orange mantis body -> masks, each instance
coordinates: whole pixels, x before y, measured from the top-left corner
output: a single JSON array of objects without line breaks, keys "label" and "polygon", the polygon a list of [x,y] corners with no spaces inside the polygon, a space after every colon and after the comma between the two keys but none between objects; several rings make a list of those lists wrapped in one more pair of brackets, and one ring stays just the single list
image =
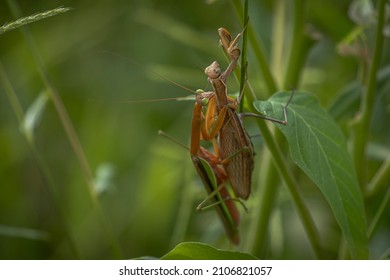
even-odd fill
[{"label": "orange mantis body", "polygon": [[[230,59],[230,63],[223,73],[217,61],[215,61],[205,69],[205,73],[213,87],[214,91],[214,95],[209,104],[207,122],[214,122],[211,124],[207,124],[207,127],[213,127],[211,137],[218,135],[218,140],[219,154],[233,190],[237,198],[247,199],[251,191],[251,178],[254,165],[254,151],[252,143],[242,124],[240,117],[237,112],[237,104],[240,100],[242,96],[239,96],[238,101],[234,100],[227,95],[227,90],[226,83],[229,76],[234,70],[236,66],[241,52],[236,43],[241,34],[238,34],[233,41],[230,34],[225,28],[219,28],[218,31],[220,38],[220,42]],[[260,118],[283,124],[287,124],[287,107],[292,98],[292,94],[290,99],[283,109],[284,113],[284,120],[275,119],[267,116],[250,113],[242,114],[245,116],[251,116]]]},{"label": "orange mantis body", "polygon": [[[190,154],[195,168],[203,183],[208,193],[212,198],[218,214],[228,236],[232,243],[237,244],[239,243],[239,236],[238,227],[240,220],[239,213],[234,202],[231,198],[230,194],[226,187],[226,183],[229,179],[221,162],[218,155],[212,153],[208,150],[200,146],[200,140],[202,138],[202,130],[204,130],[204,122],[205,118],[202,111],[202,102],[197,95],[197,100],[194,106],[192,122]],[[202,161],[203,159],[209,164],[216,179],[216,187],[213,183]]]},{"label": "orange mantis body", "polygon": [[[235,68],[240,54],[240,50],[236,43],[241,33],[232,41],[230,34],[226,29],[221,28],[218,30],[220,37],[220,41],[229,56],[230,64],[223,73],[216,61],[204,70],[215,91],[197,93],[192,118],[190,153],[193,164],[209,195],[204,202],[209,199],[213,200],[213,204],[225,228],[227,234],[232,243],[239,244],[239,239],[238,227],[240,220],[239,214],[235,202],[238,198],[247,199],[251,191],[251,179],[254,163],[254,149],[249,137],[244,129],[237,111],[237,101],[230,98],[227,94],[226,81]],[[211,141],[213,145],[214,153],[201,146],[201,140]],[[226,187],[226,181],[229,181],[234,193],[233,198]],[[277,121],[265,116],[250,114],[262,118]],[[203,202],[198,206],[200,210]]]},{"label": "orange mantis body", "polygon": [[[250,192],[251,176],[253,165],[253,147],[235,111],[235,106],[232,102],[232,99],[227,96],[225,83],[229,75],[235,68],[240,51],[236,45],[231,43],[231,38],[225,35],[231,36],[225,29],[219,28],[222,45],[231,44],[233,48],[227,47],[232,60],[228,68],[223,74],[224,82],[220,77],[221,72],[219,65],[213,64],[214,68],[207,67],[214,73],[218,72],[213,85],[215,92],[204,92],[196,95],[196,101],[194,107],[192,122],[190,152],[193,163],[209,194],[212,199],[230,240],[237,245],[239,240],[238,228],[239,222],[239,214],[235,204],[226,187],[226,182],[229,181],[237,197],[247,198]],[[205,160],[211,168],[216,178],[217,187],[212,184],[211,179],[204,166],[201,160]],[[211,153],[199,144],[202,139],[212,142],[216,154]],[[241,147],[249,147],[249,161],[246,154],[243,153]],[[203,114],[203,100],[207,100],[207,106],[206,115]],[[244,139],[244,142],[236,143],[235,139]],[[242,194],[242,185],[248,186]],[[230,133],[236,134],[237,131],[240,134],[231,137]],[[219,142],[215,141],[218,135]],[[241,182],[243,177],[246,182]],[[235,150],[237,146],[240,150]],[[216,122],[213,118],[217,118]],[[233,142],[229,141],[233,138]],[[234,42],[239,38],[237,37]]]},{"label": "orange mantis body", "polygon": [[[191,136],[190,153],[193,164],[206,189],[208,196],[197,208],[197,210],[203,209],[203,204],[207,201],[212,200],[211,204],[205,207],[214,206],[223,225],[230,241],[235,244],[238,244],[240,239],[239,237],[238,226],[240,222],[240,217],[235,202],[235,198],[233,198],[226,187],[226,183],[229,179],[219,155],[219,144],[214,140],[219,129],[217,126],[212,129],[207,126],[212,123],[205,121],[215,114],[214,92],[197,92],[195,96],[196,100],[193,111],[191,130]],[[215,154],[201,146],[201,140],[209,141],[213,143]],[[203,109],[206,109],[206,116],[203,112]],[[215,177],[215,183],[213,179]],[[162,134],[166,136],[163,132]]]},{"label": "orange mantis body", "polygon": [[222,79],[228,76],[221,74],[221,70],[217,62],[213,62],[210,66],[206,68],[205,72],[213,86],[215,93],[217,121],[220,123],[214,126],[219,127],[218,137],[220,152],[220,156],[223,160],[225,170],[228,175],[230,183],[237,197],[245,199],[249,197],[251,186],[251,179],[254,163],[253,159],[254,155],[253,145],[244,129],[238,114],[236,112],[236,105],[230,101],[227,95],[225,81]]},{"label": "orange mantis body", "polygon": [[236,111],[236,101],[232,100],[227,94],[226,81],[235,68],[240,54],[240,50],[236,43],[240,34],[232,41],[229,32],[225,29],[220,27],[219,31],[221,45],[224,47],[231,61],[225,72],[222,71],[219,65],[216,61],[206,68],[205,72],[214,89],[214,95],[210,102],[207,122],[216,118],[213,124],[207,124],[207,127],[213,127],[211,137],[215,137],[218,133],[219,154],[233,190],[237,198],[247,199],[249,197],[251,188],[251,179],[254,163],[254,152],[252,142],[244,129],[241,121]]}]

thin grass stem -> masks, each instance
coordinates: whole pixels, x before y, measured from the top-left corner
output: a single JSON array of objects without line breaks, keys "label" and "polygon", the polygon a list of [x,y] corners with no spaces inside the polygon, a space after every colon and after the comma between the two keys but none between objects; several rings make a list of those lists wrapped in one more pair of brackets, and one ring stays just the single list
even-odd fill
[{"label": "thin grass stem", "polygon": [[9,23],[5,23],[4,25],[0,27],[0,35],[6,32],[16,29],[25,25],[45,19],[54,16],[70,11],[73,8],[62,7],[58,7],[58,8],[39,13],[25,17],[23,17]]},{"label": "thin grass stem", "polygon": [[[80,259],[82,256],[76,245],[75,238],[72,234],[70,228],[68,219],[66,217],[66,212],[61,201],[61,199],[57,191],[59,189],[56,185],[52,175],[50,169],[41,154],[38,150],[32,138],[28,137],[26,133],[23,133],[27,142],[40,169],[41,170],[50,194],[58,211],[59,215],[59,222],[63,230],[66,239],[73,254],[72,258]],[[4,88],[7,95],[9,101],[18,121],[20,127],[22,127],[25,118],[23,109],[21,105],[17,95],[3,68],[1,61],[0,62],[0,81]]]}]

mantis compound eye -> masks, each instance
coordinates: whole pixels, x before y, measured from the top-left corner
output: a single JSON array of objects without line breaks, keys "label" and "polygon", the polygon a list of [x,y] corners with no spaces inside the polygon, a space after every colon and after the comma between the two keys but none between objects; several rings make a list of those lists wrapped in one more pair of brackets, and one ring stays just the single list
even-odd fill
[{"label": "mantis compound eye", "polygon": [[209,102],[209,99],[207,98],[203,98],[201,101],[202,106],[206,106]]}]

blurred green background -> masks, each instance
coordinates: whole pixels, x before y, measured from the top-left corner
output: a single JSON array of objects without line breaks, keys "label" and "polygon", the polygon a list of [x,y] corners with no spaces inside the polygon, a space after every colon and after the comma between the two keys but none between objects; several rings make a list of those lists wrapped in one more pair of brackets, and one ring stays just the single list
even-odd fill
[{"label": "blurred green background", "polygon": [[[113,243],[120,249],[122,258],[146,256],[160,257],[179,243],[185,241],[201,241],[226,249],[231,248],[214,211],[195,212],[196,205],[205,197],[205,191],[195,173],[187,150],[159,136],[156,131],[162,130],[188,146],[193,101],[172,101],[133,103],[127,101],[187,96],[192,94],[150,72],[155,72],[194,90],[208,86],[202,69],[214,60],[227,62],[218,44],[217,28],[224,26],[234,35],[241,31],[240,21],[231,2],[226,0],[210,1],[135,0],[131,1],[57,1],[18,1],[23,17],[62,6],[74,8],[69,12],[28,25],[28,31],[41,58],[50,83],[61,98],[77,134],[98,188],[98,203],[91,198],[82,168],[74,153],[52,102],[48,102],[34,133],[33,140],[39,159],[30,147],[6,95],[3,84],[0,91],[0,259],[67,259],[71,258],[108,259],[117,257],[111,248]],[[343,0],[321,1],[308,1],[308,19],[322,35],[322,39],[310,53],[302,79],[302,88],[317,94],[324,106],[328,106],[333,98],[346,84],[356,79],[358,62],[353,58],[340,56],[336,50],[336,44],[349,33],[354,25],[347,15],[350,1]],[[32,55],[32,49],[19,29],[0,35],[0,59],[3,68],[24,110],[28,109],[46,87],[39,73],[42,69]],[[310,249],[287,193],[282,188],[277,209],[274,215],[271,258],[312,258]],[[272,26],[275,22],[274,11],[276,1],[250,1],[250,18],[267,51],[267,56],[271,58]],[[330,211],[316,189],[307,187],[309,206],[330,243],[339,241],[330,239],[335,226],[333,218],[321,210]],[[249,77],[258,91],[265,89],[258,67],[252,64],[250,59],[253,54],[249,53]],[[16,20],[5,0],[0,3],[0,24]],[[251,223],[251,214],[243,214],[242,234],[243,244]],[[250,210],[260,190],[255,189],[247,204]],[[256,152],[261,153],[261,137],[254,139]],[[238,88],[233,82],[231,86],[233,93]],[[382,135],[382,142],[386,142],[388,135]],[[292,35],[285,33],[286,43]],[[40,161],[47,167],[43,172]],[[276,79],[283,74],[276,71]],[[287,11],[287,26],[290,19]],[[287,62],[280,60],[282,66]]]}]

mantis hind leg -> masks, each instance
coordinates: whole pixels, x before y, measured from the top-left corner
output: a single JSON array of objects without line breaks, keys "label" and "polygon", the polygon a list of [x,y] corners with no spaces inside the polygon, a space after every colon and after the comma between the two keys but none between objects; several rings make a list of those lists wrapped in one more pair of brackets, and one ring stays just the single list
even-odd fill
[{"label": "mantis hind leg", "polygon": [[197,211],[203,211],[227,201],[232,201],[237,202],[244,208],[245,212],[249,212],[243,201],[239,200],[241,199],[231,197],[230,195],[222,198],[223,199],[214,202],[207,205],[204,205],[208,202],[213,198],[219,194],[220,194],[221,190],[226,187],[225,184],[222,184],[216,188],[210,193],[208,195],[196,208]]},{"label": "mantis hind leg", "polygon": [[254,117],[259,118],[277,123],[285,125],[288,123],[287,112],[287,108],[288,106],[291,102],[294,95],[295,91],[292,91],[292,92],[289,99],[285,105],[283,107],[283,119],[280,119],[274,118],[264,115],[253,113],[240,113],[240,116],[241,118],[246,117]]}]

